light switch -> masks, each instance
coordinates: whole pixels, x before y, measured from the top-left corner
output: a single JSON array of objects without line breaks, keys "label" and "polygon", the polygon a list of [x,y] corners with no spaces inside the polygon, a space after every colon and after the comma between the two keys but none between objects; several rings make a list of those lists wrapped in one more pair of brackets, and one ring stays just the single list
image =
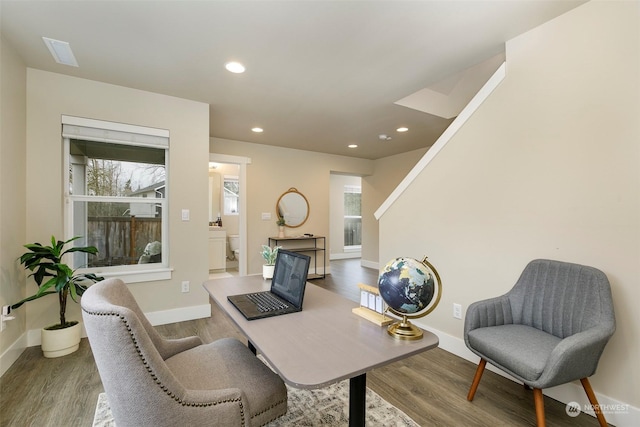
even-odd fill
[{"label": "light switch", "polygon": [[182,209],[181,218],[182,216],[182,221],[189,221],[190,219],[190,213],[189,209]]},{"label": "light switch", "polygon": [[263,212],[261,215],[261,219],[264,220],[271,220],[271,213],[269,212]]}]

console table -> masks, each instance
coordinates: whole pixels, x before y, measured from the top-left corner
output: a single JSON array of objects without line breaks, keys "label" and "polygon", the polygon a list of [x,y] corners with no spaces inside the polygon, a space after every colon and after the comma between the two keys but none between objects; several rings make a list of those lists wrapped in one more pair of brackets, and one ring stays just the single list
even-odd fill
[{"label": "console table", "polygon": [[[312,273],[309,273],[307,279],[313,279],[324,278],[326,275],[326,239],[322,236],[311,236],[301,235],[303,236],[289,237],[269,237],[268,242],[269,246],[281,246],[282,249],[294,252],[313,253],[314,263]],[[321,269],[317,259],[322,255],[322,260]]]}]

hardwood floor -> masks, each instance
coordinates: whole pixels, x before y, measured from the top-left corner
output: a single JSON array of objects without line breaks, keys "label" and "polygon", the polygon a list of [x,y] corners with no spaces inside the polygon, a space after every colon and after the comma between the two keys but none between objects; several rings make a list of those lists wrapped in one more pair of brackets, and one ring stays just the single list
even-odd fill
[{"label": "hardwood floor", "polygon": [[331,261],[331,274],[327,275],[324,279],[315,279],[310,282],[326,289],[337,293],[353,301],[360,302],[360,291],[358,287],[358,283],[362,283],[377,287],[378,272],[376,269],[360,267],[360,259],[345,259],[343,260]]},{"label": "hardwood floor", "polygon": [[[535,426],[535,414],[532,392],[517,384],[489,371],[485,372],[473,402],[467,402],[466,397],[476,365],[440,349],[435,349],[369,372],[367,376],[368,386],[410,416],[421,426]],[[28,348],[0,380],[0,426],[68,427],[73,426],[91,427],[97,398],[103,389],[88,341],[83,339],[78,352],[56,359],[44,359],[39,346]],[[156,327],[160,333],[171,338],[198,335],[207,343],[228,335],[246,341],[224,314],[212,302],[212,314],[210,318],[165,325]],[[331,274],[324,279],[311,282],[358,302],[357,282],[375,285],[378,271],[360,267],[359,260],[331,261]],[[566,415],[564,404],[545,397],[546,420],[548,426],[598,426],[595,418],[582,414],[574,419]]]}]

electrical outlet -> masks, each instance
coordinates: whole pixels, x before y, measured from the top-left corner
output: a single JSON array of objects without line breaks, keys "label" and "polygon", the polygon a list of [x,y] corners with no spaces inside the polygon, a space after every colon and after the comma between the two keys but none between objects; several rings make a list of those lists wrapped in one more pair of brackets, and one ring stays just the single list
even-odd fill
[{"label": "electrical outlet", "polygon": [[462,308],[460,304],[454,303],[453,306],[453,317],[457,319],[461,319],[462,317]]},{"label": "electrical outlet", "polygon": [[183,293],[188,293],[190,290],[190,282],[188,281],[183,281],[181,287],[182,294]]}]

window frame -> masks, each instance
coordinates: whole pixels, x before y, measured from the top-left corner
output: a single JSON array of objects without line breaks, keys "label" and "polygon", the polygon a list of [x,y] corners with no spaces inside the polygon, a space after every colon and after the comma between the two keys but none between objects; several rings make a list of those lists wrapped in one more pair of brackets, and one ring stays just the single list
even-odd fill
[{"label": "window frame", "polygon": [[[64,207],[64,230],[65,240],[74,237],[74,211],[73,206],[75,202],[94,202],[139,203],[160,205],[162,212],[161,219],[162,261],[158,263],[94,267],[78,267],[79,272],[91,272],[106,278],[113,277],[121,278],[125,283],[133,283],[171,279],[173,269],[170,268],[169,219],[170,206],[169,201],[169,144],[170,136],[168,130],[153,128],[68,116],[62,116],[62,132],[64,164],[63,183]],[[70,169],[72,165],[70,150],[71,143],[74,139],[125,145],[156,148],[165,150],[165,181],[164,198],[154,198],[119,196],[98,196],[71,194],[70,189]],[[78,130],[87,132],[83,135],[74,135]]]}]

